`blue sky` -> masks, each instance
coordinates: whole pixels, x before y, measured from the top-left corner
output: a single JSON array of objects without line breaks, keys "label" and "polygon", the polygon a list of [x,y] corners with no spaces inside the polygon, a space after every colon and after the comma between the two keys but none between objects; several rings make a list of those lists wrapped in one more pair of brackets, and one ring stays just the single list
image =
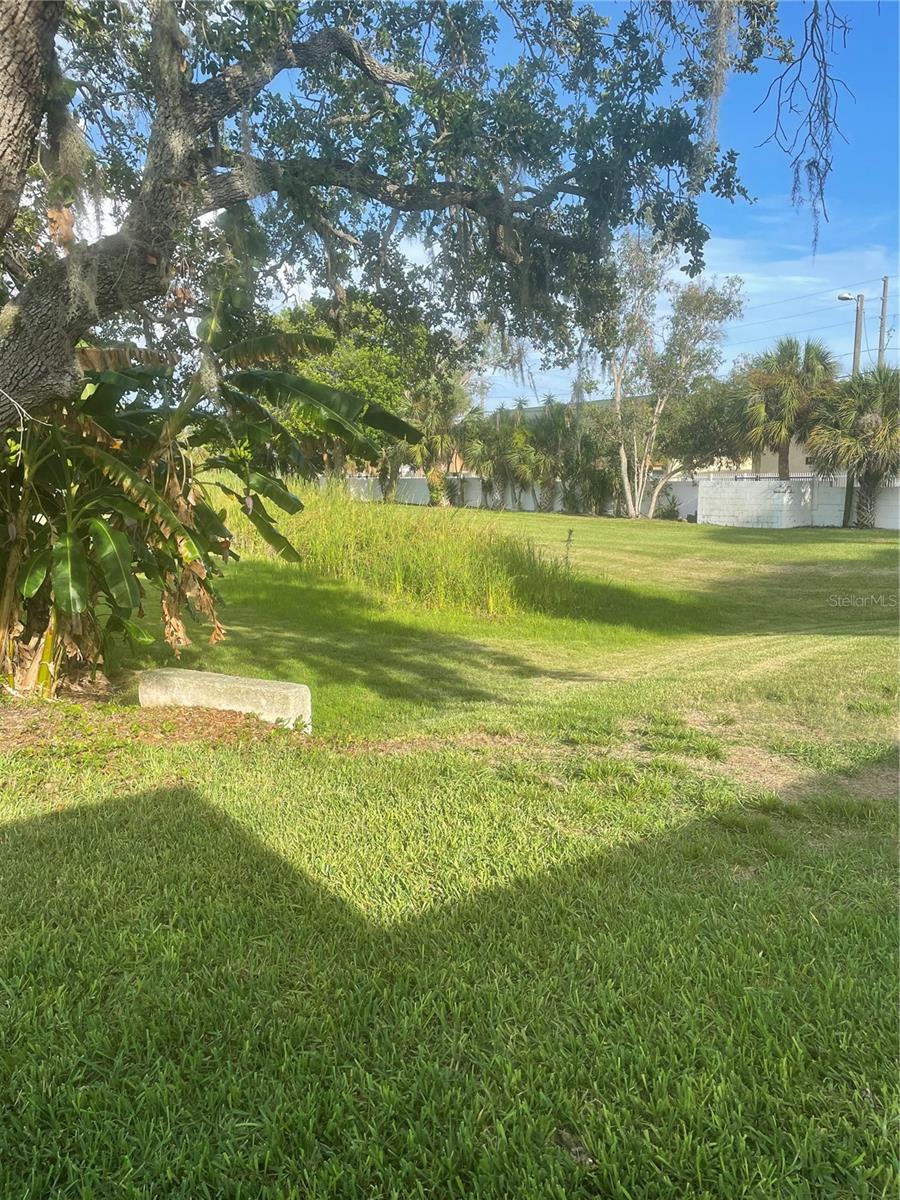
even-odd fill
[{"label": "blue sky", "polygon": [[[854,304],[836,301],[838,291],[862,292],[866,297],[866,333],[870,356],[863,341],[863,366],[876,360],[882,275],[891,275],[888,329],[893,328],[887,361],[897,363],[900,290],[898,243],[898,0],[836,0],[836,6],[851,24],[846,46],[836,54],[836,71],[854,93],[841,95],[839,121],[846,140],[836,142],[833,173],[827,188],[828,221],[822,221],[816,253],[809,210],[795,210],[790,200],[791,176],[788,160],[774,144],[760,145],[771,131],[772,112],[753,112],[766,91],[762,75],[730,79],[722,104],[719,127],[720,144],[738,149],[742,179],[756,203],[728,202],[707,196],[700,209],[712,235],[705,254],[709,275],[739,274],[744,280],[745,313],[729,326],[725,345],[726,365],[735,356],[763,349],[769,340],[786,333],[821,337],[849,370],[853,338]],[[486,403],[489,408],[522,396],[531,402],[549,392],[567,400],[571,383],[570,371],[540,372],[535,358],[533,378],[527,386],[507,376],[492,376]],[[810,5],[799,0],[781,0],[782,27],[798,35]],[[617,4],[603,4],[614,13]]]}]

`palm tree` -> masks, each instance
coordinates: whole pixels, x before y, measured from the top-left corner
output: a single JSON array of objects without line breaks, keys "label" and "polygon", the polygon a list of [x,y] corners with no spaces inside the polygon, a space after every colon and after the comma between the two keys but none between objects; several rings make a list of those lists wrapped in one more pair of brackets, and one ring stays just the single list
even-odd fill
[{"label": "palm tree", "polygon": [[532,423],[530,431],[535,450],[535,464],[537,479],[540,489],[540,511],[553,512],[558,488],[558,481],[563,472],[563,460],[567,444],[572,441],[569,417],[566,406],[548,395],[543,402],[542,410]]},{"label": "palm tree", "polygon": [[474,409],[465,421],[463,459],[466,469],[475,474],[479,479],[481,487],[480,507],[493,508],[493,456],[491,452],[489,420],[481,409]]},{"label": "palm tree", "polygon": [[900,371],[896,368],[879,367],[858,375],[847,381],[831,396],[822,401],[814,410],[806,444],[820,474],[827,477],[844,470],[858,481],[857,522],[858,528],[873,528],[878,487],[900,474]]},{"label": "palm tree", "polygon": [[792,439],[805,431],[807,420],[815,402],[821,399],[834,384],[837,367],[835,358],[823,343],[808,338],[803,345],[795,337],[781,337],[772,348],[752,360],[744,378],[749,392],[746,415],[748,441],[755,450],[770,449],[778,454],[778,479],[790,480],[789,453]]},{"label": "palm tree", "polygon": [[428,486],[430,505],[448,504],[447,479],[454,457],[458,452],[460,436],[466,417],[471,412],[471,399],[465,387],[459,381],[445,388],[434,380],[425,380],[411,399],[411,412],[415,414],[416,427],[423,435],[421,441],[410,448],[410,460],[423,470]]}]

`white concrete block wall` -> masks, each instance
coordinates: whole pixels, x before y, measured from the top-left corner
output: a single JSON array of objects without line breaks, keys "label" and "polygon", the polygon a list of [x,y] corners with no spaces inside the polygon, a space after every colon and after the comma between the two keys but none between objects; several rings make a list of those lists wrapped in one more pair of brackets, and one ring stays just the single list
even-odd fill
[{"label": "white concrete block wall", "polygon": [[463,502],[466,507],[473,507],[478,508],[482,506],[483,502],[483,489],[481,481],[478,477],[466,476],[463,480]]},{"label": "white concrete block wall", "polygon": [[845,486],[825,483],[817,480],[813,483],[814,499],[811,524],[818,527],[842,527],[845,498]]},{"label": "white concrete block wall", "polygon": [[[844,502],[844,486],[827,484],[817,480],[765,481],[710,478],[701,480],[699,490],[698,523],[763,528],[842,526]],[[900,488],[894,486],[880,490],[876,506],[876,528],[900,529]]]},{"label": "white concrete block wall", "polygon": [[763,528],[789,528],[811,524],[811,483],[803,481],[759,481],[710,478],[700,481],[698,500],[698,523]]},{"label": "white concrete block wall", "polygon": [[781,528],[807,526],[812,524],[812,494],[813,486],[811,481],[799,481],[786,484],[779,481],[776,487],[783,490],[775,494],[780,496]]},{"label": "white concrete block wall", "polygon": [[[346,480],[347,487],[351,495],[357,498],[369,500],[373,499],[381,500],[381,489],[377,478],[370,476],[349,476]],[[323,478],[319,480],[322,486],[327,486],[328,480]]]},{"label": "white concrete block wall", "polygon": [[880,490],[876,503],[875,526],[879,528],[893,530],[900,529],[900,486],[895,485]]},{"label": "white concrete block wall", "polygon": [[[679,518],[685,520],[691,516],[695,516],[697,512],[699,485],[697,480],[671,480],[667,486],[669,492],[673,494],[679,508]],[[645,515],[649,511],[650,495],[646,495],[642,503],[642,511]],[[665,490],[659,501],[658,506],[664,502]]]},{"label": "white concrete block wall", "polygon": [[[429,494],[427,482],[424,478],[411,476],[398,479],[395,496],[398,503],[420,505],[429,505]],[[381,494],[376,481],[377,495]]]}]

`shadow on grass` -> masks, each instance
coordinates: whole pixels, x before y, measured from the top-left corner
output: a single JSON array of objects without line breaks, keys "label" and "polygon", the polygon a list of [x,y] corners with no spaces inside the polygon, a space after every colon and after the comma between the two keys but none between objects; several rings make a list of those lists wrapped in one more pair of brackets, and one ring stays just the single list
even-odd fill
[{"label": "shadow on grass", "polygon": [[[426,707],[441,706],[449,702],[495,700],[505,681],[552,679],[565,681],[596,680],[596,674],[551,667],[489,642],[440,631],[431,623],[405,622],[358,589],[335,583],[316,581],[298,572],[258,562],[241,566],[228,582],[227,603],[222,612],[230,638],[219,648],[193,647],[183,656],[186,667],[201,664],[205,669],[226,670],[229,657],[237,655],[240,671],[294,680],[299,668],[323,682],[345,686],[358,684],[384,697]],[[161,663],[172,662],[161,646],[156,659]]]},{"label": "shadow on grass", "polygon": [[[185,653],[182,666],[202,669],[359,688],[389,700],[436,709],[455,703],[502,701],[524,681],[601,682],[606,652],[645,645],[649,638],[670,642],[689,637],[804,634],[894,637],[893,609],[837,607],[833,599],[873,589],[871,566],[866,559],[858,564],[858,573],[838,578],[824,573],[812,580],[788,571],[738,572],[700,590],[639,587],[581,577],[572,578],[558,602],[545,605],[544,616],[569,619],[556,627],[565,665],[552,664],[556,634],[552,622],[524,633],[536,641],[532,654],[509,647],[524,630],[518,618],[465,617],[461,626],[474,632],[471,637],[440,628],[441,614],[428,615],[421,609],[388,605],[350,585],[316,579],[294,568],[250,560],[232,567],[223,587],[227,603],[220,612],[230,636],[221,647],[208,648],[203,625],[191,631],[197,642]],[[159,644],[149,657],[161,665],[174,663],[166,647]],[[588,632],[582,663],[572,666],[573,651]],[[452,614],[448,624],[461,624]]]},{"label": "shadow on grass", "polygon": [[0,1191],[4,1196],[329,1197],[602,1197],[878,1195],[890,1171],[884,1102],[892,1050],[893,907],[890,863],[881,887],[855,843],[829,855],[798,838],[788,846],[768,815],[700,820],[670,833],[589,857],[570,847],[561,866],[385,928],[277,856],[189,788],[177,786],[4,827],[0,848],[3,989],[0,1096],[9,1118],[0,1130]]}]

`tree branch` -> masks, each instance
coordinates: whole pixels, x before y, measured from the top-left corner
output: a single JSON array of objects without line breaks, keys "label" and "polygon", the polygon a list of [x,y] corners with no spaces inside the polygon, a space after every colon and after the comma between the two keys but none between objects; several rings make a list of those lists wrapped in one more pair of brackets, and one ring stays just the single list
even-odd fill
[{"label": "tree branch", "polygon": [[530,239],[555,248],[587,252],[590,248],[585,241],[531,219],[530,204],[510,203],[497,188],[477,188],[449,181],[436,181],[426,184],[399,182],[346,159],[327,159],[311,156],[282,162],[255,158],[244,158],[239,166],[225,172],[206,174],[201,181],[200,212],[212,211],[276,191],[291,177],[301,180],[304,187],[340,187],[400,212],[438,212],[454,206],[462,207],[488,220],[495,228],[504,227],[527,233]]},{"label": "tree branch", "polygon": [[306,41],[286,42],[265,57],[245,60],[225,68],[220,74],[193,86],[191,90],[191,104],[194,126],[197,133],[214,123],[239,111],[262,90],[283,70],[293,68],[318,68],[335,57],[343,58],[371,80],[386,87],[412,87],[412,74],[380,62],[346,31],[329,27],[320,31]]}]

